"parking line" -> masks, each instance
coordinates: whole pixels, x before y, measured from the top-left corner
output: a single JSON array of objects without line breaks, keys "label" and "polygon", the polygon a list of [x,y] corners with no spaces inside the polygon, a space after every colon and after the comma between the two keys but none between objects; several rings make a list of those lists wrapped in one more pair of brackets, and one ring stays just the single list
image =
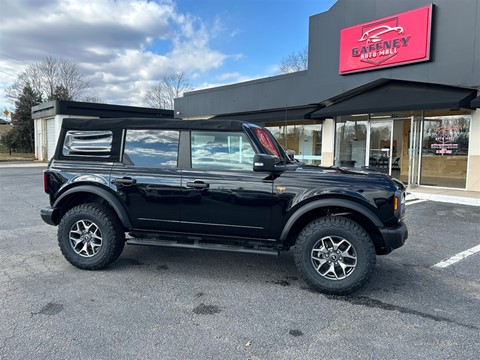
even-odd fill
[{"label": "parking line", "polygon": [[420,203],[427,201],[426,199],[418,199],[416,200],[408,201],[407,200],[406,205],[410,205]]},{"label": "parking line", "polygon": [[469,256],[474,254],[478,252],[480,252],[480,245],[477,245],[477,246],[459,253],[434,265],[431,267],[441,268],[445,268],[455,263],[464,259]]}]

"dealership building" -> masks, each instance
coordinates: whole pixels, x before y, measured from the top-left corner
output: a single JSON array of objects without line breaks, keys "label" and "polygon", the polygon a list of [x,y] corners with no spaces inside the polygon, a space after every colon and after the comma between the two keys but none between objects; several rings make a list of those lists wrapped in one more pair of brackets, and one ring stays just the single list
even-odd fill
[{"label": "dealership building", "polygon": [[430,186],[480,191],[480,0],[361,0],[338,0],[328,11],[309,17],[308,70],[224,86],[189,92],[175,100],[175,115],[184,119],[202,119],[209,118],[245,120],[267,126],[284,147],[295,152],[296,158],[309,164],[355,167],[370,166],[398,178],[412,186]]}]

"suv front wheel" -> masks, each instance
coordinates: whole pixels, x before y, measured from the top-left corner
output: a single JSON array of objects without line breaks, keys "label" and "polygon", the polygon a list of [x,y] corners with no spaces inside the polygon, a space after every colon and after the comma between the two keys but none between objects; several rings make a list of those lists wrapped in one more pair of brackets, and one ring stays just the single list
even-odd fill
[{"label": "suv front wheel", "polygon": [[366,283],[372,272],[376,261],[375,250],[371,239],[367,232],[358,224],[352,220],[341,216],[332,216],[316,219],[304,228],[298,236],[294,253],[296,267],[306,282],[316,289],[324,293],[340,295],[345,295],[358,289]]},{"label": "suv front wheel", "polygon": [[73,265],[81,269],[92,270],[103,269],[118,258],[123,250],[125,242],[125,235],[120,223],[115,215],[108,207],[95,203],[88,203],[79,205],[69,210],[63,217],[58,228],[58,244],[65,258]]}]

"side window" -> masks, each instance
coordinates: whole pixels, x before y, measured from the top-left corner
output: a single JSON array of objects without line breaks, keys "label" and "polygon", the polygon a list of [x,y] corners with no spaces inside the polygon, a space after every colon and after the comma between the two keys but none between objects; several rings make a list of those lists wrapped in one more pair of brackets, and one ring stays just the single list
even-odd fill
[{"label": "side window", "polygon": [[197,168],[221,170],[249,170],[253,171],[253,162],[254,152],[252,147],[248,140],[243,133],[212,132],[192,131],[191,136],[192,162],[192,168]]},{"label": "side window", "polygon": [[109,157],[112,152],[112,147],[113,135],[112,131],[73,131],[71,130],[66,133],[63,146],[62,153],[65,157],[72,156]]},{"label": "side window", "polygon": [[127,164],[142,166],[155,166],[172,168],[177,167],[179,136],[179,131],[151,130],[127,130],[126,134],[124,154],[123,155],[123,162]]}]

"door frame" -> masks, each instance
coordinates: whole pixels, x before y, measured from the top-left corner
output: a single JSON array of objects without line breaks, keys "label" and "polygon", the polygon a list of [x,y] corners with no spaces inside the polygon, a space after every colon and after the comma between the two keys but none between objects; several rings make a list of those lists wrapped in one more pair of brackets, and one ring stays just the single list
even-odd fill
[{"label": "door frame", "polygon": [[408,151],[409,157],[408,179],[408,183],[407,183],[409,187],[415,187],[420,185],[421,177],[422,145],[423,123],[423,116],[411,116],[411,123],[409,145]]},{"label": "door frame", "polygon": [[[383,118],[373,119],[369,116],[367,128],[366,147],[366,153],[365,164],[369,164],[369,161],[371,149],[371,126],[372,122],[380,121],[384,122],[389,123],[390,127],[390,142],[388,151],[389,155],[388,169],[387,174],[391,176],[392,174],[393,155],[394,135],[395,121],[399,121],[410,120],[412,117],[401,117],[389,118],[387,117]],[[397,153],[399,150],[397,148]]]}]

